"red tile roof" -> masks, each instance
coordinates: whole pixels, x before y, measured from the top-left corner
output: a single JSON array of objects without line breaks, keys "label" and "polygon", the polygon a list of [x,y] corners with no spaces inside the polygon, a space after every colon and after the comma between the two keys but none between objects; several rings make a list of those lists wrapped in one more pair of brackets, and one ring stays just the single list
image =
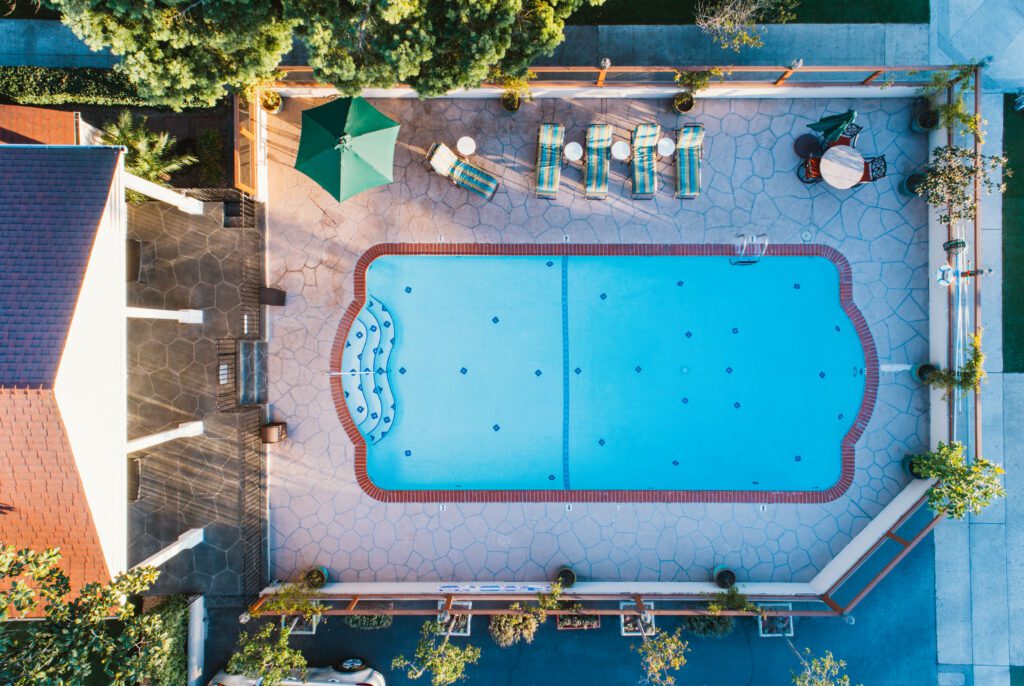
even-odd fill
[{"label": "red tile roof", "polygon": [[40,550],[59,546],[63,555],[62,569],[70,576],[72,590],[76,591],[86,582],[109,580],[110,576],[56,401],[52,390],[0,389],[0,543]]},{"label": "red tile roof", "polygon": [[0,143],[13,144],[30,144],[73,145],[77,144],[77,127],[75,113],[42,108],[13,105],[0,105]]}]

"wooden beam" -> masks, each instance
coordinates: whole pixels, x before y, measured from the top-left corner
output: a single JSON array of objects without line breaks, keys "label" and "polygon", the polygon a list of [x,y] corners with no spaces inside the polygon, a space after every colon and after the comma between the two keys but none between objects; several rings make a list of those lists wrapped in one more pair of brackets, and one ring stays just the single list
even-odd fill
[{"label": "wooden beam", "polygon": [[795,69],[789,68],[774,82],[774,86],[780,86],[784,84],[788,79],[795,71]]},{"label": "wooden beam", "polygon": [[356,607],[360,600],[360,596],[357,595],[352,598],[348,604],[346,609],[350,611],[355,610]]},{"label": "wooden beam", "polygon": [[884,70],[876,70],[870,75],[862,81],[862,85],[868,85],[884,73]]},{"label": "wooden beam", "polygon": [[885,535],[888,538],[894,541],[904,547],[909,546],[909,541],[897,535],[891,531],[887,531]]}]

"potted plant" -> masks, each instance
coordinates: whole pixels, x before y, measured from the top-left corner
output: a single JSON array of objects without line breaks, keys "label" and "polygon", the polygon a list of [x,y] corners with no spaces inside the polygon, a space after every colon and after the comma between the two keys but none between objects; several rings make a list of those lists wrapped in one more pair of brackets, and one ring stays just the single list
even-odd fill
[{"label": "potted plant", "polygon": [[923,182],[915,189],[917,194],[925,198],[928,203],[940,212],[939,221],[945,224],[973,219],[976,208],[973,193],[975,178],[980,181],[988,195],[994,190],[1001,193],[1005,191],[1005,183],[998,183],[990,177],[993,172],[1004,170],[1004,177],[1011,176],[1011,170],[1005,168],[1008,160],[1002,156],[980,156],[976,158],[973,150],[955,146],[941,146],[933,149],[932,160],[926,165]]},{"label": "potted plant", "polygon": [[732,588],[736,581],[736,576],[734,572],[724,565],[717,565],[712,572],[712,579],[720,588],[727,589]]},{"label": "potted plant", "polygon": [[913,116],[911,122],[911,130],[916,133],[924,133],[936,129],[940,124],[940,117],[939,112],[935,109],[929,107],[918,111]]},{"label": "potted plant", "polygon": [[556,617],[556,630],[584,630],[599,629],[601,625],[601,618],[599,615],[579,614],[573,614],[569,615],[560,615]]},{"label": "potted plant", "polygon": [[908,175],[901,180],[899,184],[899,192],[904,195],[910,197],[919,195],[918,190],[924,182],[926,177],[923,173],[916,172]]},{"label": "potted plant", "polygon": [[[556,573],[555,580],[555,584],[561,589],[571,588],[577,582],[577,576],[573,569],[567,566],[562,566]],[[552,586],[552,590],[554,590],[554,586]]]},{"label": "potted plant", "polygon": [[933,374],[939,371],[938,367],[929,363],[914,365],[911,370],[912,376],[919,382],[927,384]]},{"label": "potted plant", "polygon": [[[974,135],[981,139],[985,136],[981,128],[984,123],[980,116],[969,111],[963,94],[973,90],[973,76],[977,63],[973,62],[958,67],[953,71],[940,71],[933,74],[929,82],[918,91],[929,103],[928,107],[915,113],[911,121],[911,129],[917,133],[923,133],[940,127],[951,127],[960,123],[962,135]],[[931,104],[934,98],[944,96],[951,89],[953,94],[952,100],[936,105]]]},{"label": "potted plant", "polygon": [[303,581],[308,588],[314,590],[323,588],[326,584],[329,577],[328,570],[323,566],[318,566],[307,571],[303,577]]},{"label": "potted plant", "polygon": [[265,111],[270,114],[277,114],[281,112],[283,108],[283,98],[277,91],[269,89],[262,89],[260,92],[260,104]]},{"label": "potted plant", "polygon": [[503,90],[501,101],[502,107],[509,112],[515,112],[519,110],[523,99],[532,100],[532,96],[530,88],[529,81],[537,77],[535,73],[527,71],[525,75],[519,76],[505,73],[495,70],[492,75],[492,80],[501,83]]},{"label": "potted plant", "polygon": [[929,451],[910,457],[908,467],[911,472],[924,478],[935,478],[939,481],[928,490],[928,505],[934,512],[943,514],[950,519],[962,519],[969,513],[978,514],[996,498],[1005,496],[1005,490],[998,477],[1004,472],[1001,466],[979,457],[967,464],[964,447],[962,443],[955,441],[948,445],[940,442],[936,451]]},{"label": "potted plant", "polygon": [[981,381],[987,376],[984,368],[985,356],[981,349],[982,339],[982,332],[969,335],[969,350],[967,358],[959,370],[945,369],[938,369],[931,365],[921,365],[926,375],[918,379],[932,387],[944,390],[947,394],[951,390],[971,391],[979,392]]},{"label": "potted plant", "polygon": [[283,98],[273,87],[277,81],[284,77],[284,73],[276,71],[266,76],[256,79],[243,89],[242,96],[245,101],[252,105],[257,104],[270,114],[278,114],[283,108]]},{"label": "potted plant", "polygon": [[685,114],[693,109],[695,102],[695,94],[709,87],[712,77],[723,77],[722,69],[717,68],[705,71],[677,71],[675,75],[675,82],[680,86],[681,91],[673,96],[673,107],[677,113]]}]

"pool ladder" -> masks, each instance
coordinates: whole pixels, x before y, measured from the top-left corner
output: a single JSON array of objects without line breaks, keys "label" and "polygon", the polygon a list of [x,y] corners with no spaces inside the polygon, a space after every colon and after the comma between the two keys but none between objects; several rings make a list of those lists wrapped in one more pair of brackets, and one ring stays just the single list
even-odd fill
[{"label": "pool ladder", "polygon": [[731,265],[752,265],[758,263],[765,254],[767,250],[769,242],[766,233],[756,234],[746,234],[740,233],[736,235],[735,254],[730,260]]}]

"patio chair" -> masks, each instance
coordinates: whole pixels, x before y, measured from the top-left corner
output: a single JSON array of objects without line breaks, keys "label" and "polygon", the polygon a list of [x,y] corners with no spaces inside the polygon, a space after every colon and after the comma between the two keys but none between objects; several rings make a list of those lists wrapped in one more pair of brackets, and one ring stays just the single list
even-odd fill
[{"label": "patio chair", "polygon": [[437,173],[448,178],[456,185],[489,200],[494,194],[499,183],[495,176],[457,156],[452,150],[442,143],[437,143],[432,146],[427,154],[427,160],[433,170]]},{"label": "patio chair", "polygon": [[700,194],[701,178],[701,160],[703,153],[704,126],[700,124],[683,125],[678,134],[676,156],[676,197],[684,199],[696,198]]},{"label": "patio chair", "polygon": [[586,137],[586,148],[584,162],[584,177],[585,197],[593,199],[605,199],[608,195],[610,160],[610,151],[613,136],[612,127],[606,124],[593,124],[588,127]]},{"label": "patio chair", "polygon": [[876,157],[864,159],[864,173],[862,178],[858,185],[876,181],[887,176],[887,163],[884,155]]},{"label": "patio chair", "polygon": [[853,123],[850,123],[844,130],[840,137],[831,145],[840,145],[855,146],[860,133],[863,131],[863,127]]},{"label": "patio chair", "polygon": [[820,170],[820,157],[812,156],[801,162],[796,171],[797,176],[800,181],[805,184],[814,184],[823,181]]},{"label": "patio chair", "polygon": [[633,153],[631,166],[632,178],[632,194],[634,198],[647,199],[653,198],[657,190],[657,161],[656,148],[658,139],[660,135],[660,128],[658,124],[646,123],[637,125],[632,132],[631,145]]},{"label": "patio chair", "polygon": [[564,125],[552,123],[543,123],[538,131],[537,156],[537,170],[535,190],[537,197],[544,198],[554,198],[557,194],[560,182],[561,162],[564,140]]}]

